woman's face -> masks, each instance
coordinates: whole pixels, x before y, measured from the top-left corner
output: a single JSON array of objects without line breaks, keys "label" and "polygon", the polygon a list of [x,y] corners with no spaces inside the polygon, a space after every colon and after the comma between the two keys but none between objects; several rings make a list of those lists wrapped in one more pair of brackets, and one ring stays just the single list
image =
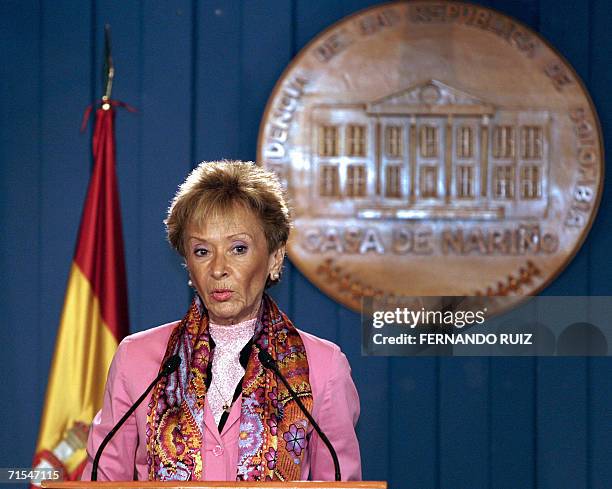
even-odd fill
[{"label": "woman's face", "polygon": [[209,219],[201,226],[193,224],[186,228],[186,260],[191,279],[208,311],[210,319],[213,323],[227,325],[234,324],[256,317],[267,277],[271,274],[280,271],[284,254],[284,246],[269,255],[267,241],[258,218],[253,212],[241,206],[237,206],[222,215],[217,215]]}]

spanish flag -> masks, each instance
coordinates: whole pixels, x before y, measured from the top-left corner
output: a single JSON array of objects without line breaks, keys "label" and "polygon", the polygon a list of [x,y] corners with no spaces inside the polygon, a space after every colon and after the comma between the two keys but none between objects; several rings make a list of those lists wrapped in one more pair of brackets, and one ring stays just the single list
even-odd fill
[{"label": "spanish flag", "polygon": [[117,102],[105,100],[96,111],[93,144],[94,167],[87,194],[79,231],[75,254],[72,263],[48,383],[34,462],[34,467],[62,469],[65,479],[78,479],[86,458],[85,446],[90,423],[102,404],[104,385],[110,363],[119,342],[128,332],[127,290],[119,200],[115,165],[114,112]]}]

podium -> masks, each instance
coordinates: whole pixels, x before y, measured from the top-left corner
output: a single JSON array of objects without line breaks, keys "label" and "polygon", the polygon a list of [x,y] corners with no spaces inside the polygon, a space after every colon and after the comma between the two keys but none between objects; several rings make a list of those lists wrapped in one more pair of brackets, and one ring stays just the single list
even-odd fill
[{"label": "podium", "polygon": [[242,488],[277,489],[387,489],[387,482],[383,481],[330,482],[318,481],[296,481],[282,482],[276,481],[270,482],[234,481],[199,481],[177,482],[142,481],[128,481],[122,482],[104,481],[100,482],[80,481],[58,482],[47,480],[42,482],[42,488],[47,489],[181,489],[186,488],[213,489],[238,489]]}]

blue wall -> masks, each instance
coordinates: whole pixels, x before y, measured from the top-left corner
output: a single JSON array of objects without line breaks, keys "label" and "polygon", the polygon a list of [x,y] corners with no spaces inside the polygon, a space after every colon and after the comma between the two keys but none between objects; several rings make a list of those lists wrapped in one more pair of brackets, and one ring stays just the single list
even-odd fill
[{"label": "blue wall", "polygon": [[[140,109],[138,115],[120,111],[117,118],[118,169],[123,213],[132,332],[183,316],[189,297],[186,278],[179,261],[164,242],[162,219],[172,192],[196,161],[222,158],[254,159],[259,120],[273,85],[293,56],[321,30],[348,14],[376,2],[365,0],[123,1],[3,0],[0,5],[0,231],[2,341],[0,351],[4,366],[0,384],[0,466],[28,466],[33,452],[49,366],[90,168],[90,134],[77,132],[84,109],[101,91],[103,23],[111,23],[117,76],[113,96]],[[436,359],[362,358],[359,352],[359,317],[322,294],[289,264],[283,282],[274,294],[298,326],[339,343],[349,357],[362,401],[362,417],[359,427],[365,478],[388,480],[391,488],[612,488],[612,363],[609,358],[575,359],[462,358]],[[542,34],[573,64],[592,94],[600,116],[608,148],[612,139],[612,52],[612,7],[609,0],[491,0],[482,3],[514,16]],[[608,172],[601,209],[585,246],[561,276],[544,293],[554,295],[611,295],[612,266],[607,255],[612,246],[611,177]]]}]

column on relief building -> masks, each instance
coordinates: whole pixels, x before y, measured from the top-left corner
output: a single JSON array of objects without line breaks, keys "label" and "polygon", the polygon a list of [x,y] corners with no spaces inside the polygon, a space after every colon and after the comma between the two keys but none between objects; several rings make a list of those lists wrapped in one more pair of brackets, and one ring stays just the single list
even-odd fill
[{"label": "column on relief building", "polygon": [[407,153],[408,153],[410,172],[409,191],[410,204],[414,204],[416,200],[416,190],[417,182],[416,178],[417,172],[417,138],[416,117],[414,115],[410,118],[408,149]]},{"label": "column on relief building", "polygon": [[488,166],[489,128],[489,118],[487,115],[483,115],[480,130],[479,146],[480,164],[480,175],[481,179],[480,186],[480,197],[487,197],[488,181]]},{"label": "column on relief building", "polygon": [[448,206],[451,201],[452,167],[452,150],[453,132],[452,128],[453,118],[453,114],[448,114],[445,130],[445,145],[444,160],[445,182],[445,202]]}]

